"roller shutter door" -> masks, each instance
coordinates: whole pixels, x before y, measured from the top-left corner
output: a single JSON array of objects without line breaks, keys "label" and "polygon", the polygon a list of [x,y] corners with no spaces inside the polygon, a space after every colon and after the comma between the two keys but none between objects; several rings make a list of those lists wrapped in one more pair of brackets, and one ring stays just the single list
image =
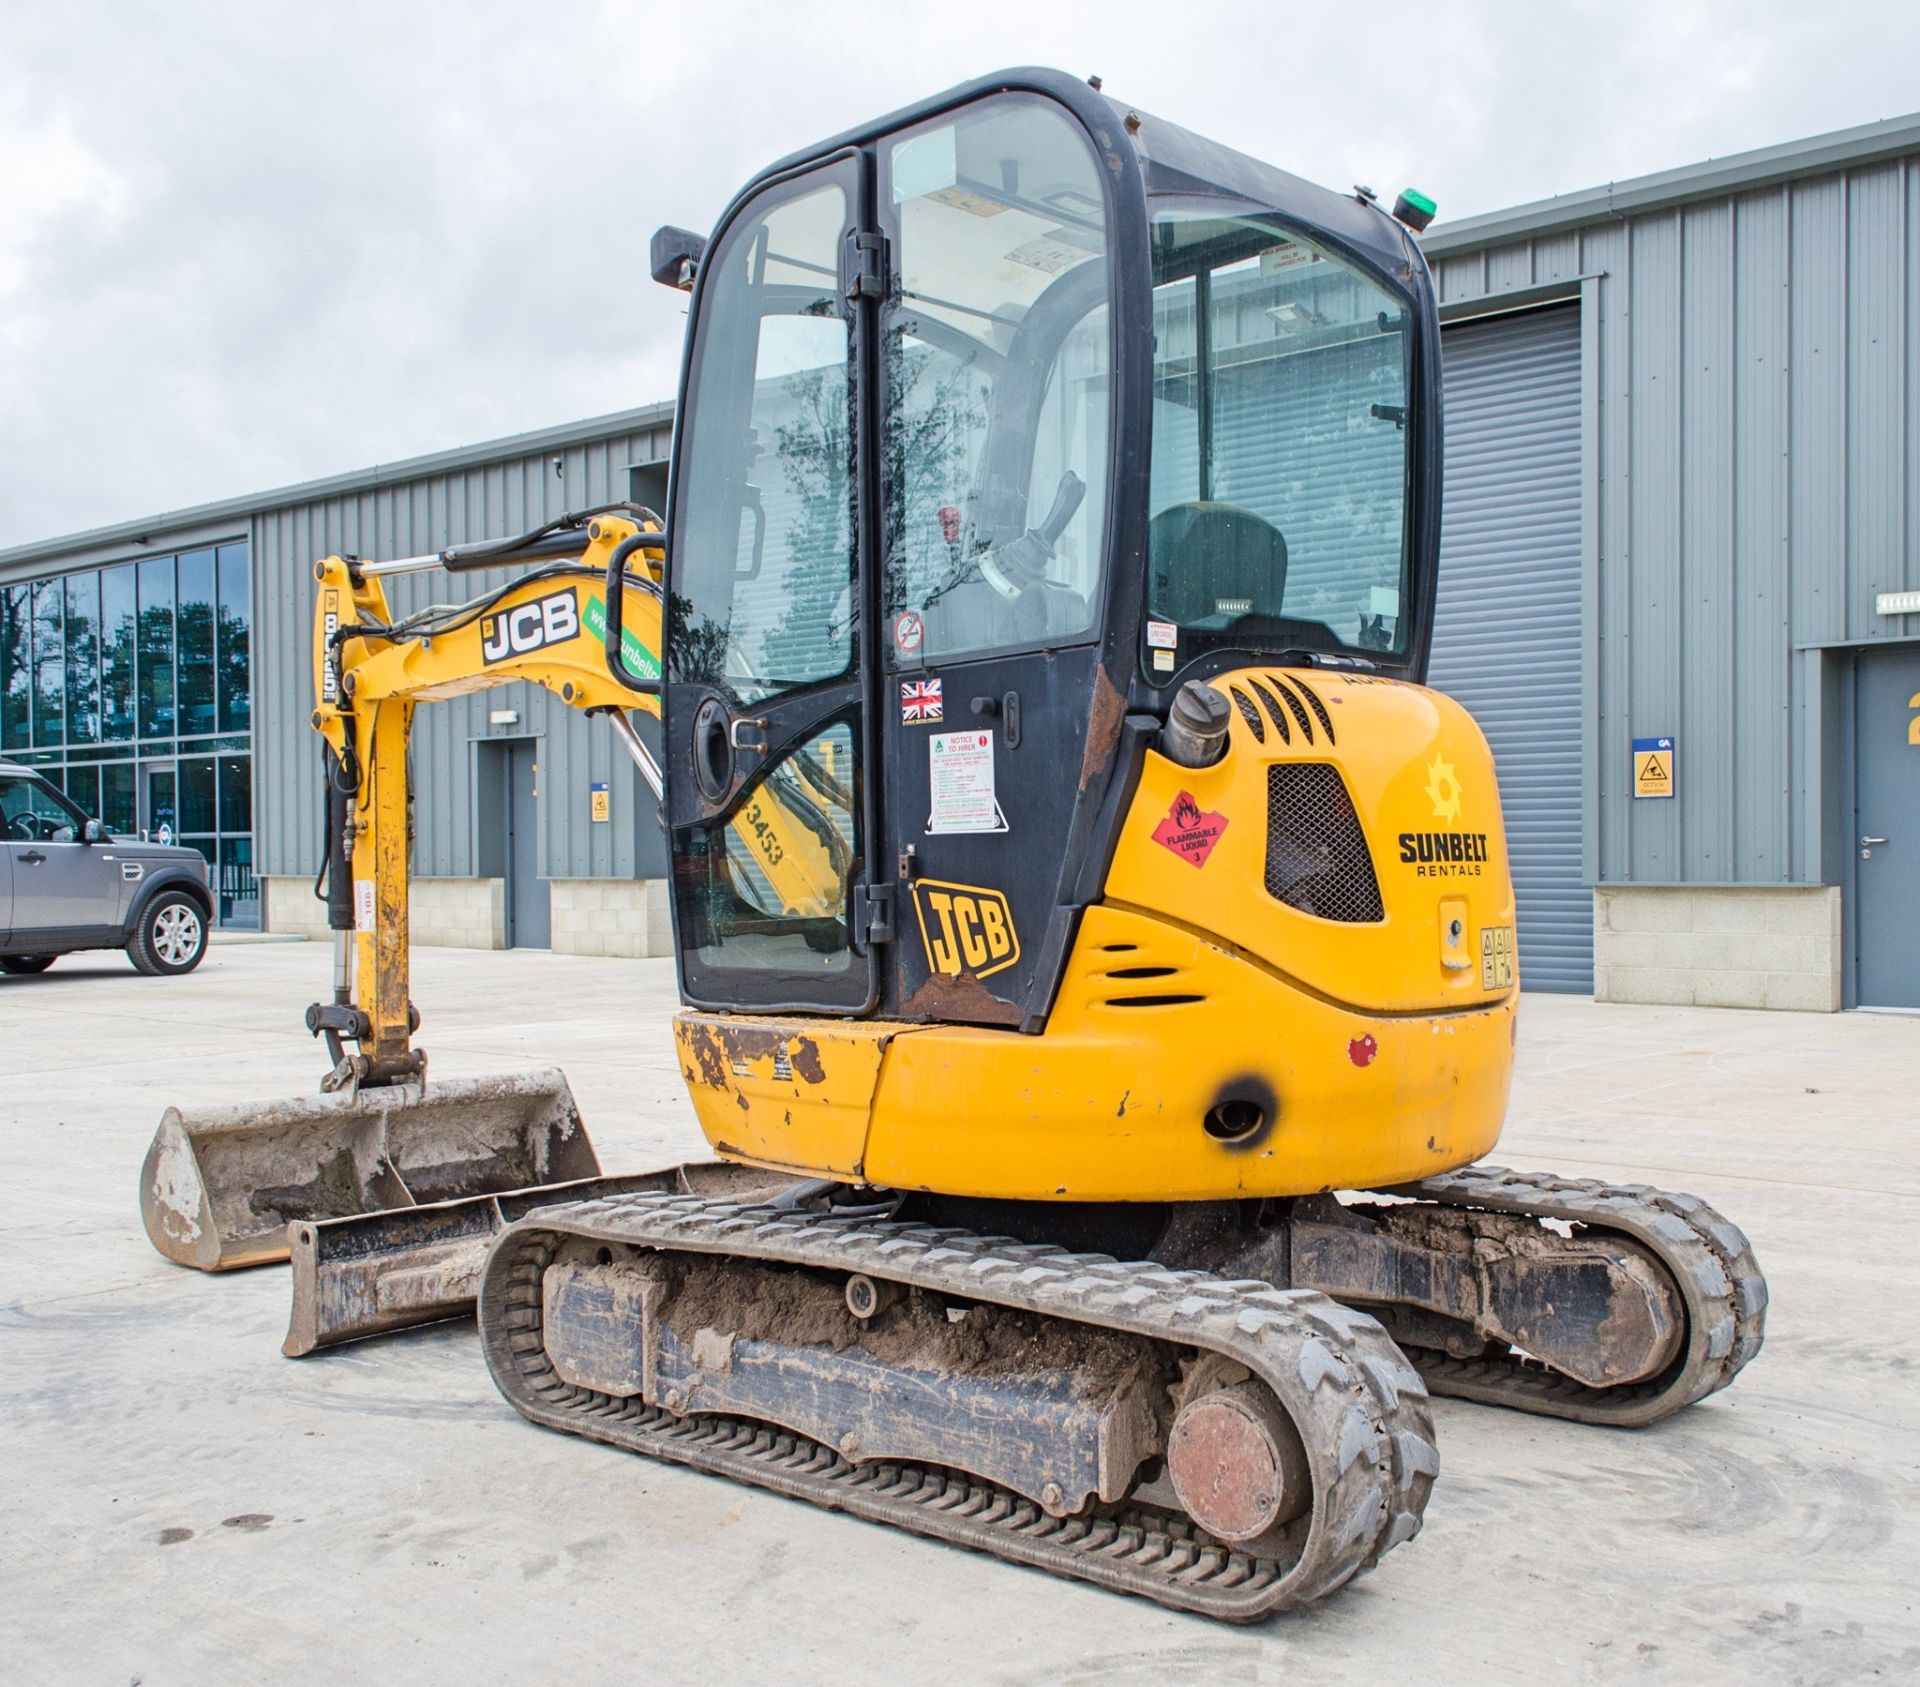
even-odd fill
[{"label": "roller shutter door", "polygon": [[1580,365],[1578,307],[1565,307],[1465,323],[1445,330],[1445,508],[1435,636],[1428,682],[1460,700],[1479,719],[1496,757],[1518,907],[1517,940],[1524,988],[1564,992],[1592,991],[1592,896],[1581,873]]}]

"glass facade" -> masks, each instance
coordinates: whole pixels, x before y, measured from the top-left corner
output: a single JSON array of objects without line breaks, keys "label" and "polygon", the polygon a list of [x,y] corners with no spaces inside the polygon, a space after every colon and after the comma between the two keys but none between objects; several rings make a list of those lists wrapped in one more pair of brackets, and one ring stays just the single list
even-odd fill
[{"label": "glass facade", "polygon": [[208,859],[221,925],[254,928],[259,924],[259,898],[253,870],[249,553],[243,541],[0,587],[0,755],[38,768],[87,811],[115,830],[197,847]]}]

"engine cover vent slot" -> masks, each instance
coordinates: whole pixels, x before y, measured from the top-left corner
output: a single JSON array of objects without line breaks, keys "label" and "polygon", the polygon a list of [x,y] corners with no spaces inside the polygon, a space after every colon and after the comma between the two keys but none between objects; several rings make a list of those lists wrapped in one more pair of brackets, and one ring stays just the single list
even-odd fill
[{"label": "engine cover vent slot", "polygon": [[1264,743],[1266,735],[1264,724],[1256,707],[1237,686],[1229,686],[1230,693],[1243,718],[1258,743]]},{"label": "engine cover vent slot", "polygon": [[1285,700],[1307,743],[1314,742],[1314,733],[1306,709],[1288,683],[1277,676],[1271,676],[1271,682],[1274,688]]},{"label": "engine cover vent slot", "polygon": [[1294,678],[1290,684],[1305,698],[1319,722],[1329,746],[1335,742],[1332,721],[1329,711],[1313,689],[1300,679]]},{"label": "engine cover vent slot", "polygon": [[1291,733],[1286,714],[1273,694],[1257,680],[1249,680],[1250,686],[1260,698],[1273,722],[1282,743],[1291,743]]},{"label": "engine cover vent slot", "polygon": [[1269,811],[1265,887],[1276,899],[1315,917],[1347,923],[1377,923],[1384,919],[1384,905],[1367,842],[1349,792],[1337,768],[1325,763],[1276,763],[1268,767]]}]

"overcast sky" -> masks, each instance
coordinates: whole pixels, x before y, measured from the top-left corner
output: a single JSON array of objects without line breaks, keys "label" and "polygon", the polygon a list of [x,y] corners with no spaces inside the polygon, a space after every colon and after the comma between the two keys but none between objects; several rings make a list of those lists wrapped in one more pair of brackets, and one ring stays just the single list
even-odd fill
[{"label": "overcast sky", "polygon": [[1421,186],[1446,220],[1920,108],[1920,8],[1910,0],[1476,0],[1334,5],[966,0],[939,5],[848,0],[491,3],[5,0],[0,5],[0,547],[667,398],[676,378],[684,299],[646,280],[647,236],[663,221],[706,230],[736,186],[775,156],[973,75],[1024,62],[1101,75],[1113,95],[1328,185]]}]

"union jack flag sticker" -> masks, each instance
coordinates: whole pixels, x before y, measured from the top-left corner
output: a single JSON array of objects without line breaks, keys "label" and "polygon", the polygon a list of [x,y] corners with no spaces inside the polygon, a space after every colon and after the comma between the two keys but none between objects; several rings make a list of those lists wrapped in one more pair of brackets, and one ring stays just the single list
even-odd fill
[{"label": "union jack flag sticker", "polygon": [[900,681],[901,717],[903,724],[925,724],[943,721],[943,681],[939,678]]}]

